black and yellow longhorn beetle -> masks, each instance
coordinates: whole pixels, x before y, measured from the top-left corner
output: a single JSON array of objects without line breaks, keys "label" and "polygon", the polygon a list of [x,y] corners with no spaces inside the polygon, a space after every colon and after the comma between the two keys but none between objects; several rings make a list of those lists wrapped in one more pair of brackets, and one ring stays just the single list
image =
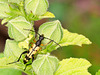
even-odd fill
[{"label": "black and yellow longhorn beetle", "polygon": [[[30,46],[29,50],[23,52],[20,56],[17,61],[9,63],[7,64],[12,64],[18,62],[19,62],[20,59],[23,54],[27,53],[23,61],[24,63],[25,65],[26,63],[25,69],[24,67],[24,72],[27,66],[33,64],[31,63],[28,64],[27,63],[31,58],[33,63],[34,60],[36,58],[34,57],[36,53],[37,55],[37,52],[41,49],[40,45],[43,46],[45,46],[42,44],[41,43],[43,39],[44,41],[44,38],[49,40],[51,41],[46,44],[44,45],[46,45],[52,42],[53,42],[60,46],[61,47],[60,45],[53,40],[49,39],[50,38],[44,37],[43,33],[41,36],[39,33],[35,33],[39,35],[39,39],[36,41],[35,42],[37,43],[33,44],[32,42],[31,48]],[[25,30],[26,30],[26,29],[25,28]],[[31,31],[32,31],[32,30],[31,29]]]}]

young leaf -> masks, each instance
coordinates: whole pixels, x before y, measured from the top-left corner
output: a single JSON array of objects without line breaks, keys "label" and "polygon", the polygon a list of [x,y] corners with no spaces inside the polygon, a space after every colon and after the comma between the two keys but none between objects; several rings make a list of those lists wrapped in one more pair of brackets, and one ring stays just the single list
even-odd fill
[{"label": "young leaf", "polygon": [[10,62],[13,62],[15,58],[13,57],[8,57],[10,58],[4,57],[4,53],[2,56],[0,54],[0,69],[4,69],[7,68],[5,69],[10,68],[17,68],[19,66],[14,64],[10,65],[6,65]]},{"label": "young leaf", "polygon": [[3,53],[1,54],[0,52],[0,69],[9,68],[13,68],[15,66],[11,66],[7,65],[7,62],[11,60],[12,59],[13,61],[13,58],[8,58],[7,60],[6,56],[5,58]]},{"label": "young leaf", "polygon": [[[18,43],[16,41],[12,40],[8,40],[10,39],[6,40],[6,43],[4,52],[4,56],[8,58],[11,57],[13,57],[15,59],[18,58],[23,51],[22,49],[18,47]],[[15,61],[16,60],[14,60],[14,61]]]},{"label": "young leaf", "polygon": [[18,70],[14,69],[0,69],[0,75],[22,75],[22,72]]},{"label": "young leaf", "polygon": [[0,0],[0,19],[2,19],[6,17],[10,17],[8,16],[10,15],[6,14],[10,12],[10,9],[8,3],[7,4],[6,0],[2,1],[4,0]]},{"label": "young leaf", "polygon": [[48,54],[44,55],[38,55],[36,60],[34,61],[32,65],[33,69],[34,72],[38,75],[53,75],[56,70],[57,69],[59,60],[55,57],[53,56],[51,56]]},{"label": "young leaf", "polygon": [[72,33],[65,29],[63,29],[63,37],[59,44],[62,46],[75,45],[82,46],[82,44],[91,44],[90,40],[84,36],[82,35],[80,35],[76,33]]},{"label": "young leaf", "polygon": [[21,42],[20,41],[18,45],[20,48],[24,48],[29,49],[29,42],[33,37],[34,39],[33,35],[29,34],[29,38],[28,38],[25,40]]},{"label": "young leaf", "polygon": [[100,75],[100,69],[96,74],[96,75]]},{"label": "young leaf", "polygon": [[[61,24],[59,21],[60,20],[55,20],[57,21],[47,22],[43,24],[39,27],[39,32],[40,34],[44,34],[44,37],[46,37],[53,40],[58,43],[61,41],[63,34]],[[48,52],[52,52],[50,51],[55,50],[57,45],[55,47],[55,43],[53,44],[52,45],[52,46],[47,45],[46,48],[47,51],[48,49]],[[52,40],[44,39],[43,43],[45,44],[51,41]]]},{"label": "young leaf", "polygon": [[25,8],[27,13],[30,14],[31,12],[35,15],[42,15],[46,13],[47,9],[49,4],[48,5],[48,0],[25,0]]},{"label": "young leaf", "polygon": [[[2,68],[4,69],[0,69],[0,75],[22,75],[22,72],[18,70],[14,69],[10,69]],[[0,53],[0,59],[4,57],[4,54],[2,53]],[[2,64],[2,66],[3,66],[3,65]],[[0,68],[1,68],[1,67],[0,66]]]},{"label": "young leaf", "polygon": [[0,58],[0,69],[6,69],[4,68],[9,69],[7,68],[11,69],[10,68],[19,70],[23,71],[27,74],[30,75],[32,75],[31,67],[26,67],[29,69],[25,71],[24,70],[25,66],[24,64],[21,64],[21,62],[19,62],[12,64],[7,64],[13,62],[14,62],[15,58],[13,56],[9,58],[3,57],[4,58]]},{"label": "young leaf", "polygon": [[46,12],[46,13],[38,17],[41,19],[44,18],[55,18],[54,14],[50,12]]},{"label": "young leaf", "polygon": [[9,68],[15,68],[16,67],[17,69],[18,66],[14,64],[10,65],[6,65],[10,62],[12,62],[13,58],[9,58],[3,57],[1,58],[0,59],[0,69]]},{"label": "young leaf", "polygon": [[19,4],[19,3],[23,1],[24,0],[8,0],[8,2],[15,3]]},{"label": "young leaf", "polygon": [[7,57],[0,58],[0,69],[11,69],[9,68],[20,70],[25,72],[26,74],[31,75],[32,75],[31,67],[30,69],[28,66],[28,70],[24,71],[25,65],[21,64],[20,62],[12,64],[7,64],[15,61],[12,60],[14,60],[13,57],[13,56],[9,58],[5,58]]},{"label": "young leaf", "polygon": [[0,53],[0,58],[4,57],[4,54],[2,53]]},{"label": "young leaf", "polygon": [[16,41],[20,41],[25,39],[28,35],[30,31],[26,30],[23,29],[31,29],[32,27],[32,26],[24,17],[20,16],[16,18],[9,21],[8,26],[8,33],[11,39],[12,38],[16,40]]},{"label": "young leaf", "polygon": [[0,2],[8,2],[8,0],[0,0]]},{"label": "young leaf", "polygon": [[[11,63],[11,62],[17,61],[22,52],[24,52],[24,50],[22,50],[21,48],[19,48],[19,46],[18,46],[18,42],[15,41],[13,40],[6,40],[5,50],[4,50],[4,56],[5,56],[4,58],[0,59],[0,68],[15,68],[15,69],[21,70],[21,71],[24,71],[25,73],[27,73],[27,74],[31,74],[32,72],[30,72],[31,70],[30,69],[33,69],[31,68],[31,65],[29,67],[26,67],[29,68],[26,71],[24,71],[25,65],[21,63],[23,61],[24,58],[21,58],[21,60],[18,62],[13,64],[8,64],[8,63]],[[8,64],[8,65],[7,65]]]},{"label": "young leaf", "polygon": [[56,75],[92,75],[87,71],[88,67],[92,66],[91,65],[90,62],[86,61],[88,60],[75,58],[71,58],[69,59],[65,59],[59,62],[59,66],[55,74]]},{"label": "young leaf", "polygon": [[9,21],[11,19],[7,17],[8,18],[4,18],[1,22],[2,25]]},{"label": "young leaf", "polygon": [[[60,21],[58,20],[54,20],[56,21],[48,22],[47,22],[43,24],[39,27],[39,32],[40,34],[44,34],[44,37],[50,38],[51,39],[58,43],[61,41],[63,34]],[[50,41],[49,39],[48,41]]]},{"label": "young leaf", "polygon": [[22,15],[23,16],[20,9],[17,7],[13,5],[10,5],[9,7],[11,12],[10,13],[6,13],[11,16],[11,19]]}]

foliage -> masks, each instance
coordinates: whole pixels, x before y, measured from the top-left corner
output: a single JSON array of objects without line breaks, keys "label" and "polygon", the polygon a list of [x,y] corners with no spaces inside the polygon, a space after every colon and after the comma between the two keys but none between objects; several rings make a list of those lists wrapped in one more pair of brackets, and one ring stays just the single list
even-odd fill
[{"label": "foliage", "polygon": [[[21,75],[23,73],[20,71],[15,69],[9,68],[2,68],[4,69],[0,69],[0,74],[3,75],[14,75],[12,74],[17,75]],[[2,53],[0,53],[0,58],[2,58],[4,57],[4,54]],[[1,61],[3,59],[0,60]],[[5,62],[4,60],[3,62]],[[2,64],[1,62],[0,64]],[[0,65],[0,67],[1,67],[1,66]]]},{"label": "foliage", "polygon": [[100,75],[100,69],[96,74],[96,75]]},{"label": "foliage", "polygon": [[[81,74],[90,75],[90,74],[87,70],[91,65],[87,60],[83,59],[71,58],[60,61],[54,56],[51,56],[50,53],[51,52],[56,49],[60,47],[54,43],[51,43],[46,46],[42,47],[42,51],[40,53],[31,65],[27,67],[25,71],[24,70],[25,65],[23,64],[23,60],[25,55],[21,58],[20,62],[8,65],[8,63],[12,62],[17,60],[20,55],[24,50],[24,48],[30,49],[29,48],[29,43],[34,41],[31,40],[35,38],[34,32],[28,31],[31,30],[33,30],[34,21],[40,20],[43,18],[53,18],[55,17],[54,14],[48,11],[47,11],[49,4],[47,0],[9,0],[0,0],[0,7],[4,7],[4,9],[1,9],[0,14],[0,18],[4,20],[2,20],[2,24],[3,24],[7,22],[6,26],[8,27],[8,33],[10,38],[14,39],[15,40],[11,40],[7,39],[6,42],[4,54],[5,57],[0,58],[0,68],[3,70],[5,70],[5,68],[12,68],[20,70],[26,73],[26,74],[33,75],[35,74],[40,75],[58,75],[61,73],[62,73],[61,75],[79,75]],[[47,22],[41,25],[39,29],[39,34],[44,34],[44,36],[53,40],[62,46],[75,45],[81,46],[83,44],[91,44],[91,41],[90,43],[89,39],[82,35],[80,35],[76,33],[72,33],[62,27],[60,21],[58,20],[54,20],[56,21]],[[50,41],[45,39],[42,43],[45,44]],[[29,30],[25,30],[26,29],[27,29]]]},{"label": "foliage", "polygon": [[[55,75],[90,75],[92,74],[88,73],[87,69],[89,69],[87,68],[91,66],[91,65],[87,60],[83,59],[73,58],[69,58],[71,59],[65,59],[59,62],[59,67],[56,72]],[[70,65],[70,66],[69,67],[69,65]]]}]

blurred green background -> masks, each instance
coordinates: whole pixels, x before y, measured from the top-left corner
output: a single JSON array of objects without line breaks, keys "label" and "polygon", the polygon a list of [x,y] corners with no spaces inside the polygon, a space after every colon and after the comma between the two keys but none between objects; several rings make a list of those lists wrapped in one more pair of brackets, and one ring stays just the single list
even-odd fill
[{"label": "blurred green background", "polygon": [[93,74],[91,75],[95,75],[95,74],[100,68],[100,0],[51,0],[49,10],[50,11],[55,14],[56,18],[54,19],[49,19],[51,20],[55,20],[57,19],[61,21],[63,27],[67,29],[71,32],[75,33],[82,34],[88,38],[89,38],[92,43],[91,45],[83,45],[82,47],[76,46],[71,46],[63,47],[63,50],[58,49],[58,50],[52,52],[52,54],[56,56],[61,60],[65,58],[75,57],[76,58],[84,58],[90,61],[92,65],[89,69],[89,73],[90,72]]},{"label": "blurred green background", "polygon": [[[63,59],[72,57],[77,58],[84,58],[91,62],[92,66],[89,68],[89,72],[93,74],[91,75],[95,75],[95,74],[100,68],[100,0],[49,0],[50,6],[49,4],[49,8],[48,10],[55,14],[56,18],[54,19],[48,19],[50,20],[57,20],[57,19],[61,21],[62,25],[65,29],[67,29],[71,32],[81,34],[85,36],[90,39],[90,41],[93,43],[90,45],[83,45],[82,47],[76,46],[69,46],[63,47],[63,50],[59,49],[52,52],[52,55],[56,56],[61,60]],[[4,49],[5,41],[8,37],[9,38],[7,34],[7,28],[4,26],[0,25],[0,51],[1,53]],[[36,26],[34,27],[39,27],[37,26],[47,21],[49,20],[47,19],[44,19],[35,23]]]}]

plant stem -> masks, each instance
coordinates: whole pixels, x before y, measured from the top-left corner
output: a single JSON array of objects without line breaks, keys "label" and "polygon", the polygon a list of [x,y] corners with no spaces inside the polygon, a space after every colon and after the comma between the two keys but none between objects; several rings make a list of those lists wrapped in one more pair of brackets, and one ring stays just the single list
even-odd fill
[{"label": "plant stem", "polygon": [[20,14],[26,18],[26,13],[24,7],[24,2],[21,2],[19,8],[22,14]]}]

